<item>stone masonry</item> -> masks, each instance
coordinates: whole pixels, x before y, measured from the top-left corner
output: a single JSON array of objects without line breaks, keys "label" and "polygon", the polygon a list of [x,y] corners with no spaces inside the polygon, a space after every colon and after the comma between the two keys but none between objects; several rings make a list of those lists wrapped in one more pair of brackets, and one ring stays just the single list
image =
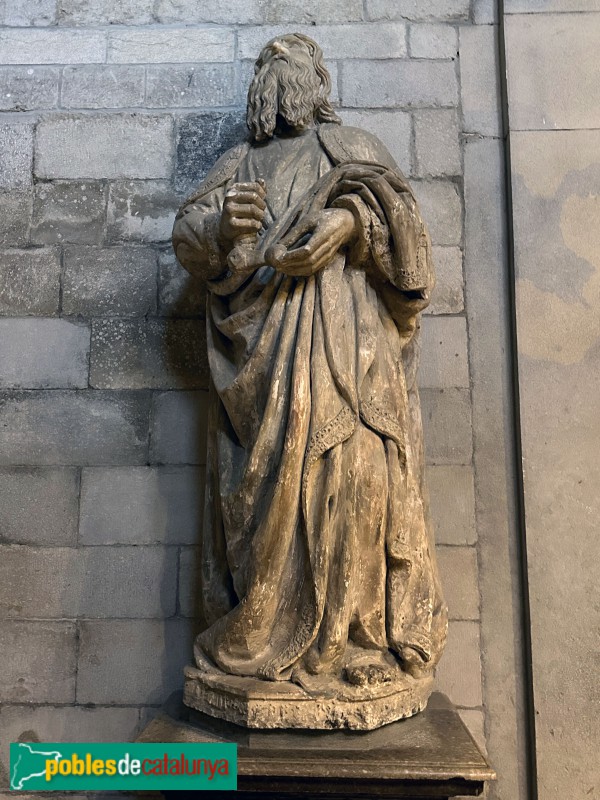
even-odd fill
[{"label": "stone masonry", "polygon": [[[368,128],[384,141],[414,186],[431,229],[438,280],[433,302],[423,320],[422,395],[429,481],[442,576],[451,614],[449,643],[436,682],[462,710],[474,737],[485,747],[485,729],[494,731],[488,745],[496,767],[512,762],[516,726],[510,688],[496,669],[485,680],[486,691],[505,703],[491,727],[485,720],[480,651],[503,642],[502,625],[483,638],[478,571],[481,524],[487,534],[496,501],[493,487],[476,472],[496,446],[503,451],[505,431],[484,416],[497,376],[478,344],[470,354],[470,325],[479,326],[489,298],[476,287],[490,287],[502,265],[502,239],[497,227],[501,169],[495,18],[491,3],[480,0],[204,0],[0,0],[0,608],[0,791],[7,786],[8,742],[17,738],[129,740],[172,690],[180,686],[198,616],[196,568],[202,515],[207,383],[203,291],[175,262],[169,240],[175,209],[221,153],[243,135],[243,107],[253,59],[270,36],[293,30],[306,32],[322,43],[333,78],[335,103],[345,123]],[[493,791],[502,800],[520,798],[513,775]],[[510,562],[486,566],[503,583]],[[510,535],[500,532],[500,551]],[[472,357],[483,372],[474,376]]]}]

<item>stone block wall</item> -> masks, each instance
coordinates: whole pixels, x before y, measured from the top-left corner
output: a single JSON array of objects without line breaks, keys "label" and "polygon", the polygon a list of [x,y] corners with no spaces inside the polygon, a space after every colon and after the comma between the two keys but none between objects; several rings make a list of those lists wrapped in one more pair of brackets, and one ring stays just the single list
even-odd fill
[{"label": "stone block wall", "polygon": [[[203,290],[176,263],[168,241],[175,210],[223,150],[243,136],[243,108],[253,60],[270,36],[294,30],[308,33],[322,44],[332,73],[334,102],[345,123],[367,128],[382,139],[413,183],[432,233],[439,284],[424,322],[421,382],[429,477],[442,575],[450,607],[450,638],[437,683],[461,709],[476,739],[485,744],[481,652],[486,641],[500,649],[510,637],[511,597],[507,511],[488,472],[494,452],[505,452],[506,427],[503,421],[501,294],[502,270],[500,117],[497,81],[497,25],[490,0],[233,0],[11,0],[0,5],[0,364],[0,725],[5,787],[8,741],[33,733],[43,739],[127,739],[180,682],[197,620],[197,543],[200,535],[207,389]],[[488,741],[493,758],[515,732],[513,697],[493,657],[485,684],[501,705]],[[479,577],[481,557],[501,584],[489,596],[506,602],[507,628],[492,613],[486,634],[484,577]],[[511,776],[502,800],[517,798]]]}]

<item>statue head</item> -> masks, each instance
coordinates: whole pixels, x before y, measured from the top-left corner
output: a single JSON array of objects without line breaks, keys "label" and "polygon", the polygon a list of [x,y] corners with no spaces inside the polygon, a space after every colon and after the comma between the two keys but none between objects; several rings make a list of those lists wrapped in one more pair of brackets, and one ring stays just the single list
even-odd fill
[{"label": "statue head", "polygon": [[255,64],[255,75],[248,91],[247,124],[254,139],[259,141],[272,137],[276,131],[286,127],[293,130],[302,130],[317,122],[341,122],[335,113],[330,101],[331,79],[324,62],[322,50],[314,40],[302,34],[294,33],[272,39],[262,50]]}]

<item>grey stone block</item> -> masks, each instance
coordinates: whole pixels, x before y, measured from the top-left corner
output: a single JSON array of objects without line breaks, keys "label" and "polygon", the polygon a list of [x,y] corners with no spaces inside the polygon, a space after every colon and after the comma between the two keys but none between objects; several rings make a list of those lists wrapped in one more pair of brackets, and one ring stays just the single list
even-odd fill
[{"label": "grey stone block", "polygon": [[473,470],[471,466],[428,466],[426,471],[432,517],[435,529],[435,539],[438,544],[459,545],[470,545],[475,543],[477,539],[475,516],[475,502]]},{"label": "grey stone block", "polygon": [[437,316],[430,316],[423,317],[421,332],[421,344],[422,350],[419,374],[419,386],[425,388],[469,387],[468,350],[466,322],[465,317]]},{"label": "grey stone block", "polygon": [[179,120],[177,128],[177,154],[175,178],[175,188],[182,193],[187,193],[198,185],[221,154],[248,136],[242,112],[213,112],[207,113],[186,115]]},{"label": "grey stone block", "polygon": [[458,92],[456,74],[452,61],[419,61],[399,60],[393,63],[373,61],[348,61],[343,63],[341,69],[342,93],[342,105],[352,107],[383,107],[456,106],[458,101]]},{"label": "grey stone block", "polygon": [[143,393],[76,392],[65,390],[28,392],[4,392],[0,394],[0,465],[78,465],[142,464],[147,462],[149,398]]},{"label": "grey stone block", "polygon": [[[125,742],[133,740],[139,725],[139,708],[96,708],[53,706],[34,706],[30,707],[22,706],[5,706],[0,709],[0,763],[5,765],[5,770],[8,775],[9,761],[9,743],[19,741],[62,742]],[[57,800],[85,800],[85,795],[77,795],[70,792],[63,796],[57,792],[52,795]],[[35,794],[30,794],[26,798],[33,798]],[[23,795],[15,795],[24,800]]]},{"label": "grey stone block", "polygon": [[58,93],[60,70],[55,67],[0,67],[0,111],[24,111],[54,108],[58,102]]},{"label": "grey stone block", "polygon": [[56,20],[56,0],[3,0],[0,3],[0,25],[20,27],[53,25]]},{"label": "grey stone block", "polygon": [[64,181],[38,182],[34,188],[34,206],[31,236],[33,242],[37,244],[47,244],[71,242],[76,243],[96,244],[101,242],[104,234],[104,222],[106,206],[106,189],[104,184],[99,182]]},{"label": "grey stone block", "polygon": [[204,318],[206,311],[206,300],[207,294],[205,282],[193,277],[178,263],[173,252],[170,250],[159,254],[159,315],[164,316]]},{"label": "grey stone block", "polygon": [[35,173],[40,178],[92,178],[107,179],[130,178],[170,178],[172,169],[172,121],[170,117],[150,115],[120,113],[105,116],[89,115],[59,115],[45,118],[37,125],[36,140]]},{"label": "grey stone block", "polygon": [[192,24],[197,23],[235,24],[240,25],[262,23],[264,16],[264,4],[259,0],[233,0],[226,4],[218,0],[204,0],[201,4],[195,0],[158,0],[155,7],[155,14],[158,22],[171,24],[176,23]]},{"label": "grey stone block", "polygon": [[[296,31],[308,35],[317,41],[329,59],[385,59],[402,58],[407,54],[405,25],[401,22],[381,24],[376,23],[345,25],[296,26]],[[250,27],[240,29],[238,33],[238,50],[237,57],[241,59],[256,59],[264,44],[274,37],[289,33],[289,27],[282,25]]]},{"label": "grey stone block", "polygon": [[600,127],[600,83],[597,79],[597,51],[600,38],[600,14],[537,14],[506,17],[506,48],[509,103],[511,130],[545,129],[595,129]]},{"label": "grey stone block", "polygon": [[63,313],[68,314],[115,316],[142,316],[154,310],[156,301],[156,254],[149,248],[141,246],[125,246],[102,248],[75,245],[65,248],[63,286]]},{"label": "grey stone block", "polygon": [[411,58],[443,59],[456,58],[458,54],[458,41],[456,28],[447,24],[421,23],[409,25],[409,50]]},{"label": "grey stone block", "polygon": [[0,122],[0,150],[3,154],[0,164],[0,189],[5,190],[26,188],[30,186],[32,181],[31,177],[33,152],[33,126],[30,121],[16,122]]},{"label": "grey stone block", "polygon": [[442,584],[449,611],[449,619],[454,620],[479,620],[479,614],[478,573],[476,551],[474,547],[449,547],[441,546],[436,549]]},{"label": "grey stone block", "polygon": [[507,0],[504,8],[506,14],[512,14],[525,13],[525,14],[557,12],[581,12],[600,11],[600,5],[598,0]]},{"label": "grey stone block", "polygon": [[65,108],[79,108],[90,109],[135,107],[144,105],[144,68],[140,66],[110,65],[83,66],[66,67],[63,71],[61,91],[61,105]]},{"label": "grey stone block", "polygon": [[89,545],[116,544],[190,544],[198,542],[201,530],[204,492],[204,471],[201,467],[129,467],[84,469],[82,476],[79,535],[81,543]]},{"label": "grey stone block", "polygon": [[38,318],[0,318],[0,388],[34,389],[55,388],[87,388],[90,339],[90,327],[60,319]]},{"label": "grey stone block", "polygon": [[389,151],[402,171],[409,176],[412,172],[411,146],[412,128],[410,114],[402,111],[380,111],[348,110],[344,109],[339,112],[344,124],[365,129],[378,136]]},{"label": "grey stone block", "polygon": [[416,175],[438,177],[446,175],[452,176],[462,174],[458,119],[456,111],[452,109],[429,109],[416,111],[414,115],[415,127]]},{"label": "grey stone block", "polygon": [[153,620],[125,620],[85,621],[80,624],[81,631],[78,670],[77,699],[79,703],[112,704],[160,704],[173,691],[183,685],[183,668],[192,658],[192,630],[190,621],[175,619],[165,621]]},{"label": "grey stone block", "polygon": [[482,705],[481,658],[480,657],[480,628],[478,622],[464,621],[452,621],[449,626],[448,640],[444,653],[436,671],[436,689],[445,693],[458,707],[478,707]]},{"label": "grey stone block", "polygon": [[77,539],[79,478],[77,470],[66,468],[21,468],[0,468],[0,483],[2,487],[2,502],[0,506],[0,543],[12,543],[17,544],[70,546],[75,544]]},{"label": "grey stone block", "polygon": [[165,65],[148,66],[147,73],[146,105],[151,108],[160,108],[228,106],[233,105],[235,101],[234,72],[233,64],[225,63],[221,64]]},{"label": "grey stone block", "polygon": [[138,181],[134,182],[117,182],[110,185],[107,216],[107,241],[125,240],[146,242],[155,241],[170,241],[175,215],[181,200],[168,183],[160,181],[145,182]]},{"label": "grey stone block", "polygon": [[59,4],[59,15],[58,20],[60,25],[104,25],[108,24],[115,25],[145,25],[153,22],[152,3],[147,0],[62,0]]},{"label": "grey stone block", "polygon": [[207,62],[232,62],[234,58],[234,33],[232,29],[215,27],[196,28],[180,27],[176,28],[129,29],[125,28],[108,31],[108,63],[184,63]]},{"label": "grey stone block", "polygon": [[30,190],[14,190],[10,192],[0,192],[0,246],[22,247],[28,243],[33,203]]},{"label": "grey stone block", "polygon": [[462,238],[462,203],[457,185],[453,182],[444,180],[426,181],[412,181],[413,187],[424,218],[428,226],[433,244],[438,245],[460,245]]},{"label": "grey stone block", "polygon": [[0,250],[0,314],[13,316],[28,315],[55,315],[59,308],[60,274],[60,256],[57,248],[41,248],[28,250]]},{"label": "grey stone block", "polygon": [[[474,0],[472,10],[473,23],[478,25],[481,24],[498,24],[498,6],[495,0]],[[507,14],[507,3],[504,6],[504,13]],[[543,3],[546,4],[546,0],[542,0]],[[527,0],[529,6],[531,3]],[[594,3],[596,0],[592,0]]]},{"label": "grey stone block", "polygon": [[106,48],[106,34],[100,30],[76,31],[53,28],[7,28],[0,32],[0,63],[5,65],[18,64],[30,65],[49,64],[101,63],[105,60]]},{"label": "grey stone block", "polygon": [[164,392],[153,396],[153,404],[150,455],[151,462],[169,464],[205,464],[207,443],[206,434],[208,414],[208,392]]},{"label": "grey stone block", "polygon": [[112,320],[101,320],[93,322],[90,367],[90,385],[96,388],[124,389],[161,388],[208,388],[208,363],[206,351],[206,326],[203,321],[170,319],[166,320],[149,319],[140,321]]},{"label": "grey stone block", "polygon": [[472,438],[470,394],[466,388],[441,389],[425,389],[420,392],[422,408],[426,458],[429,464],[470,464],[472,456]]},{"label": "grey stone block", "polygon": [[204,627],[201,606],[201,578],[200,574],[201,558],[201,547],[183,547],[180,552],[179,573],[179,605],[178,612],[181,616],[200,620],[200,628]]},{"label": "grey stone block", "polygon": [[74,623],[63,621],[34,621],[0,620],[0,695],[4,703],[73,703],[75,699],[76,645],[76,628]]},{"label": "grey stone block", "polygon": [[270,24],[293,23],[303,23],[313,25],[327,23],[357,22],[362,20],[363,16],[362,0],[303,0],[302,4],[291,0],[278,0],[278,3],[268,3],[264,5],[265,23]]},{"label": "grey stone block", "polygon": [[[460,56],[461,94],[463,117],[463,131],[471,133],[477,133],[489,136],[500,136],[502,123],[501,123],[498,49],[497,30],[496,26],[464,26],[460,28]],[[540,69],[540,65],[536,64],[536,71]]]},{"label": "grey stone block", "polygon": [[398,19],[427,20],[464,20],[468,19],[470,7],[469,0],[367,0],[367,11],[370,19],[378,19],[391,20]]},{"label": "grey stone block", "polygon": [[145,547],[36,548],[25,546],[0,546],[0,617],[89,618],[147,618],[172,616],[175,612],[177,579],[177,548]]},{"label": "grey stone block", "polygon": [[436,276],[436,284],[432,294],[432,299],[426,313],[443,314],[460,313],[464,308],[463,278],[462,263],[462,253],[459,247],[436,247],[432,247],[433,253],[433,260]]}]

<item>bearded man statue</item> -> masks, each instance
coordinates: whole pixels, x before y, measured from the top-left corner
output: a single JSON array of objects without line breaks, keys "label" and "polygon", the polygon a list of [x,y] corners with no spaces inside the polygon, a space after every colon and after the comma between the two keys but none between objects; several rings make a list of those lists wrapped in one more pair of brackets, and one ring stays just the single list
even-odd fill
[{"label": "bearded man statue", "polygon": [[201,563],[202,613],[207,625],[194,644],[195,666],[186,669],[185,703],[201,711],[252,727],[373,728],[417,712],[426,705],[447,632],[447,615],[439,583],[423,481],[422,427],[416,380],[420,312],[427,306],[434,281],[430,240],[411,188],[384,146],[369,132],[342,126],[329,101],[330,81],[319,46],[305,35],[291,34],[271,40],[260,53],[248,95],[247,117],[250,139],[224,154],[178,214],[172,239],[179,262],[207,285],[207,343],[211,377],[205,508]]}]

